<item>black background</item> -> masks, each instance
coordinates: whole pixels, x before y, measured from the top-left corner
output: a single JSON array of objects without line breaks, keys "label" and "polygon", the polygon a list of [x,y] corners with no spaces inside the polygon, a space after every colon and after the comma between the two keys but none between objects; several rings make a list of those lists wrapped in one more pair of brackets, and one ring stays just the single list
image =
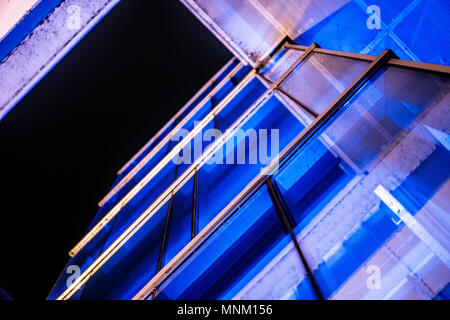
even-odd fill
[{"label": "black background", "polygon": [[107,193],[115,179],[116,173],[198,90],[212,76],[232,57],[222,44],[177,0],[146,1],[142,0],[123,0],[0,122],[0,207],[1,213],[0,258],[0,284],[14,299],[45,299],[69,258],[67,252],[79,241],[98,209],[97,203]]}]

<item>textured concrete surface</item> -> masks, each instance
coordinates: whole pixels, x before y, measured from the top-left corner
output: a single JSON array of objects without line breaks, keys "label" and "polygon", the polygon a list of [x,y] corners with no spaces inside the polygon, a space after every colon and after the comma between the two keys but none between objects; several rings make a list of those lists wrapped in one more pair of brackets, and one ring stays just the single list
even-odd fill
[{"label": "textured concrete surface", "polygon": [[[313,270],[317,269],[320,263],[332,259],[345,240],[352,236],[380,205],[380,199],[372,192],[380,183],[393,190],[403,182],[415,168],[430,155],[435,148],[436,142],[426,130],[424,124],[448,132],[448,124],[450,113],[447,107],[450,97],[448,93],[442,96],[421,115],[410,131],[406,131],[395,140],[388,149],[384,150],[368,175],[358,176],[345,187],[297,236]],[[431,299],[450,281],[450,270],[416,234],[407,226],[403,226],[383,245],[372,254],[358,269],[330,298],[335,299]],[[232,299],[284,299],[295,298],[296,287],[305,279],[305,270],[291,242],[266,265],[264,269]],[[447,212],[450,183],[446,182],[414,217],[447,250],[449,250],[448,236],[450,229]],[[379,289],[369,289],[367,282],[370,275],[366,270],[373,265],[380,267],[381,285]]]},{"label": "textured concrete surface", "polygon": [[0,40],[20,21],[23,16],[27,14],[27,13],[39,0],[24,0],[16,1],[4,0],[0,0]]}]

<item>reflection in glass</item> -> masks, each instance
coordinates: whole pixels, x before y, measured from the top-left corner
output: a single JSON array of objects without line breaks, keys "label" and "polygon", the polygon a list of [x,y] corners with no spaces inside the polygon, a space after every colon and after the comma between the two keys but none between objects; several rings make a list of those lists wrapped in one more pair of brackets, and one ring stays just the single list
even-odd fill
[{"label": "reflection in glass", "polygon": [[[448,138],[450,115],[449,78],[401,68],[389,67],[346,106],[342,112],[300,150],[277,175],[275,179],[297,225],[296,233],[321,288],[327,298],[346,299],[402,299],[431,298],[446,286],[450,279],[448,252],[450,248],[449,194],[450,156],[444,137]],[[421,282],[411,277],[411,273],[420,274]],[[380,282],[375,281],[381,273]]]}]

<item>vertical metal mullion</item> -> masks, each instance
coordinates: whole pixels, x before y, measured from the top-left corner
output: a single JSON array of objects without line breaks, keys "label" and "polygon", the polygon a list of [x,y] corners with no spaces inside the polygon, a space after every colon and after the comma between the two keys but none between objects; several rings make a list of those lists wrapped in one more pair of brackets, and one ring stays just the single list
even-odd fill
[{"label": "vertical metal mullion", "polygon": [[303,253],[295,235],[293,231],[293,227],[292,222],[289,217],[288,210],[276,187],[272,182],[271,178],[267,178],[266,184],[268,188],[269,193],[274,205],[276,210],[283,225],[290,235],[299,256],[310,280],[313,288],[319,300],[324,300],[324,297],[313,275],[313,273]]},{"label": "vertical metal mullion", "polygon": [[192,213],[191,232],[191,240],[195,237],[196,233],[196,222],[197,216],[196,218],[197,212],[197,168],[195,168],[195,171],[193,185],[193,198]]},{"label": "vertical metal mullion", "polygon": [[219,130],[219,126],[217,118],[215,114],[214,115],[214,128],[217,130]]},{"label": "vertical metal mullion", "polygon": [[235,75],[230,75],[229,78],[230,82],[232,83],[234,87],[237,87],[239,83],[235,77],[233,76]]}]

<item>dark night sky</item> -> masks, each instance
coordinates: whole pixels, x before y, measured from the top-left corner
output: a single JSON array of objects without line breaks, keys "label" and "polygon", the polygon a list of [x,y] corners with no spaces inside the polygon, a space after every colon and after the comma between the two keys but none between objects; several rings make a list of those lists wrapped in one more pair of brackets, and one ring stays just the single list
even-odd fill
[{"label": "dark night sky", "polygon": [[200,87],[231,58],[231,54],[196,19],[178,0],[140,1],[124,0],[102,21],[0,122],[0,166],[1,234],[0,285],[16,299],[45,299],[68,259],[67,251],[80,239],[97,211],[97,202],[108,192],[120,167],[141,148]]}]

